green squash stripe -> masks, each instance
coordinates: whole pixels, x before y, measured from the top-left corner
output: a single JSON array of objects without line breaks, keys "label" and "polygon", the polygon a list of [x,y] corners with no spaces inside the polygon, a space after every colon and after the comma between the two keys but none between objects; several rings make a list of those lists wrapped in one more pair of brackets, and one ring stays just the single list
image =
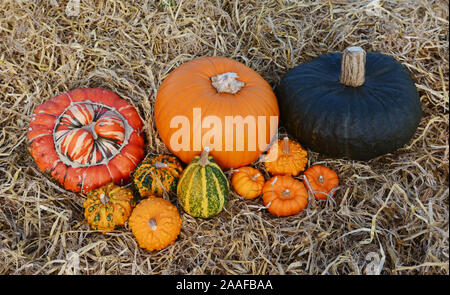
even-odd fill
[{"label": "green squash stripe", "polygon": [[209,180],[206,184],[206,198],[208,201],[206,208],[205,216],[209,215],[214,214],[214,215],[221,211],[223,207],[223,200],[224,198],[223,193],[220,189],[220,185],[214,173],[214,168],[207,167],[205,170],[205,183],[207,178]]},{"label": "green squash stripe", "polygon": [[178,194],[180,200],[183,207],[183,208],[187,208],[187,204],[186,199],[188,194],[188,190],[190,186],[191,180],[192,182],[192,177],[194,168],[196,168],[196,165],[189,165],[184,171],[180,181],[177,187],[177,196]]},{"label": "green squash stripe", "polygon": [[178,183],[177,192],[180,202],[186,212],[195,217],[209,218],[219,213],[227,203],[228,199],[229,185],[227,179],[218,165],[213,162],[204,167],[201,166],[194,162],[189,165],[184,171]]},{"label": "green squash stripe", "polygon": [[188,213],[194,216],[203,216],[203,211],[202,209],[204,205],[203,202],[203,187],[202,179],[203,175],[202,170],[197,165],[197,167],[192,174],[189,185],[188,190],[184,193],[186,193],[185,197],[188,197],[187,202],[187,209]]}]

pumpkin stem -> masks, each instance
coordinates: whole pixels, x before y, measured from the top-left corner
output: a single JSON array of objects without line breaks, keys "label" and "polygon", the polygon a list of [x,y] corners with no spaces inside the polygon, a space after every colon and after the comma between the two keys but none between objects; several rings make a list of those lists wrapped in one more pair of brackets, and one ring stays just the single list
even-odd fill
[{"label": "pumpkin stem", "polygon": [[198,161],[198,164],[204,167],[205,166],[210,163],[209,158],[208,160],[209,152],[209,147],[205,147],[202,152]]},{"label": "pumpkin stem", "polygon": [[256,181],[259,176],[262,176],[260,175],[262,174],[258,173],[254,175],[250,175],[250,179],[253,181]]},{"label": "pumpkin stem", "polygon": [[324,182],[324,178],[321,174],[318,179],[319,183],[323,183]]},{"label": "pumpkin stem", "polygon": [[283,140],[283,145],[282,150],[284,154],[290,154],[289,139],[288,137],[284,137]]},{"label": "pumpkin stem", "polygon": [[212,85],[217,91],[219,93],[226,93],[235,94],[240,91],[245,84],[244,82],[236,80],[236,78],[239,78],[237,74],[233,72],[226,72],[228,73],[223,73],[216,76],[211,77]]},{"label": "pumpkin stem", "polygon": [[152,230],[156,230],[157,228],[157,224],[155,219],[151,218],[150,220],[149,218],[148,224],[151,228]]},{"label": "pumpkin stem", "polygon": [[103,205],[106,205],[110,200],[110,199],[107,195],[103,194],[101,194],[99,198]]},{"label": "pumpkin stem", "polygon": [[288,189],[286,189],[280,194],[284,197],[289,197],[290,195],[290,190]]},{"label": "pumpkin stem", "polygon": [[167,164],[166,163],[158,162],[160,161],[156,162],[155,162],[154,166],[157,168],[167,168]]},{"label": "pumpkin stem", "polygon": [[358,87],[364,84],[365,80],[365,74],[366,52],[360,47],[356,46],[352,46],[345,49],[342,55],[341,67],[340,82],[342,84],[353,87]]}]

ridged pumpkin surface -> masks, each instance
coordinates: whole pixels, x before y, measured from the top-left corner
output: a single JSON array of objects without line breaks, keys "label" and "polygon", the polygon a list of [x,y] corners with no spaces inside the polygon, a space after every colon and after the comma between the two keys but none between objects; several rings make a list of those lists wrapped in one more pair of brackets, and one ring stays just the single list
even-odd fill
[{"label": "ridged pumpkin surface", "polygon": [[195,156],[190,164],[185,169],[178,184],[177,193],[181,204],[184,210],[193,217],[209,218],[221,212],[228,201],[229,185],[226,177],[220,168],[215,162],[213,157],[209,156],[207,160],[207,165],[202,165],[201,159],[202,156]]},{"label": "ridged pumpkin surface", "polygon": [[160,250],[174,243],[181,230],[182,220],[176,207],[168,201],[164,199],[151,196],[150,197],[140,202],[133,211],[129,220],[129,225],[141,248],[144,248],[150,251],[156,250]]},{"label": "ridged pumpkin surface", "polygon": [[[221,131],[213,140],[216,147],[210,146],[211,154],[223,170],[245,166],[258,159],[270,142],[277,130],[279,112],[277,100],[270,85],[256,72],[245,65],[235,60],[223,57],[214,56],[197,58],[181,65],[171,72],[164,80],[158,90],[154,110],[155,123],[160,137],[172,154],[178,157],[185,163],[190,163],[194,156],[199,155],[205,146],[203,141],[212,130],[212,126],[202,128],[199,124],[204,125],[207,117],[219,120],[218,124],[212,124]],[[239,89],[221,89],[213,80],[229,73]],[[250,128],[248,124],[239,126],[236,124],[229,128],[227,123],[229,118],[239,121],[249,120],[256,129]],[[188,142],[186,149],[177,147],[179,140]],[[185,124],[179,125],[179,118],[185,118],[190,125]],[[275,123],[270,129],[271,121],[275,118]],[[195,116],[197,109],[199,117]]]},{"label": "ridged pumpkin surface", "polygon": [[164,191],[176,193],[178,181],[181,175],[183,170],[181,162],[176,157],[168,155],[156,155],[158,156],[149,157],[140,163],[133,173],[133,182],[140,195],[143,197],[147,197],[151,195],[159,196],[159,197],[163,196]]}]

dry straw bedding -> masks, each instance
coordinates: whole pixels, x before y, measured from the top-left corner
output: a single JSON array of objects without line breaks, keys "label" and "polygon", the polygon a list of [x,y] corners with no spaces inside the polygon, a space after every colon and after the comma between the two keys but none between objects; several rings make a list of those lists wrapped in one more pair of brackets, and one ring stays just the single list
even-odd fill
[{"label": "dry straw bedding", "polygon": [[[66,16],[66,1],[0,0],[0,274],[341,274],[363,274],[377,263],[382,274],[449,274],[449,144],[449,100],[448,1],[362,1],[210,0],[176,0],[173,6],[161,5],[160,1],[82,0],[79,16]],[[233,193],[225,210],[216,217],[208,220],[193,218],[183,212],[175,196],[165,196],[179,208],[183,221],[182,230],[175,244],[153,254],[139,248],[128,226],[104,235],[89,228],[82,215],[82,196],[62,190],[41,174],[27,151],[26,133],[32,112],[37,105],[62,92],[79,87],[104,87],[112,90],[133,103],[146,123],[147,152],[162,153],[167,151],[157,134],[153,119],[153,107],[157,89],[169,72],[181,64],[197,57],[215,55],[233,58],[256,70],[274,87],[284,73],[295,65],[306,62],[321,54],[341,50],[351,45],[360,45],[367,51],[378,51],[394,56],[414,75],[424,112],[420,125],[412,141],[398,152],[365,162],[334,159],[309,151],[310,163],[327,165],[339,173],[342,187],[331,201],[310,202],[307,209],[295,216],[284,218],[273,217],[263,208],[261,200],[243,200]],[[260,162],[256,166],[264,171]]]}]

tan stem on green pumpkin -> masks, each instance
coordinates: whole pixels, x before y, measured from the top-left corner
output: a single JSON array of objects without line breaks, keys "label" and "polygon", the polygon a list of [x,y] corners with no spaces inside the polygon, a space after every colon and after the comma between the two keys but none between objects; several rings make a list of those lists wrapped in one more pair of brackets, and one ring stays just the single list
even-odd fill
[{"label": "tan stem on green pumpkin", "polygon": [[245,84],[244,82],[240,81],[237,80],[238,76],[236,73],[232,72],[228,72],[226,73],[220,74],[216,76],[211,77],[212,86],[216,89],[218,93],[224,93],[235,94],[240,91]]},{"label": "tan stem on green pumpkin", "polygon": [[345,49],[342,55],[341,67],[340,82],[342,84],[353,87],[358,87],[364,84],[365,80],[365,74],[366,52],[360,47],[356,46],[352,46]]},{"label": "tan stem on green pumpkin", "polygon": [[198,161],[198,164],[204,167],[205,166],[209,164],[210,162],[208,158],[209,154],[209,147],[205,147],[202,152]]}]

